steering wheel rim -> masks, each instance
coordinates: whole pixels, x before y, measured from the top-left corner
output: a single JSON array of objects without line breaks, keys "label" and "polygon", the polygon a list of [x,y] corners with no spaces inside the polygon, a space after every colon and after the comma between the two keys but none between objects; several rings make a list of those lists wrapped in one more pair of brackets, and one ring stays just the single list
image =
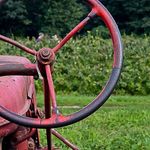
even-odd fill
[{"label": "steering wheel rim", "polygon": [[[114,89],[116,85],[120,75],[122,66],[123,58],[123,50],[120,33],[117,25],[113,18],[106,8],[104,7],[102,3],[97,0],[88,0],[88,2],[92,8],[92,10],[89,16],[88,16],[90,19],[91,15],[95,15],[95,14],[102,18],[102,19],[106,25],[110,32],[112,39],[114,51],[113,65],[111,74],[109,79],[105,86],[99,95],[89,104],[85,107],[79,111],[70,115],[66,116],[60,115],[62,114],[57,113],[52,114],[51,118],[43,119],[35,118],[31,118],[23,116],[20,116],[14,113],[9,111],[5,108],[1,106],[0,107],[0,116],[8,120],[21,125],[36,128],[55,128],[64,126],[72,124],[81,120],[89,116],[90,115],[103,105],[110,95]],[[54,52],[57,52],[57,49],[54,48]]]}]

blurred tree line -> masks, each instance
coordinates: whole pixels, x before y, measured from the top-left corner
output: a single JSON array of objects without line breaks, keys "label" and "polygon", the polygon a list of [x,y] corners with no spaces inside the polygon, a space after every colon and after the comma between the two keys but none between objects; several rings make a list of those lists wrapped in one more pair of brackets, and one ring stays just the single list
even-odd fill
[{"label": "blurred tree line", "polygon": [[[68,32],[79,22],[86,16],[90,9],[86,4],[86,0],[43,0],[45,1],[37,0],[8,0],[2,5],[0,5],[0,34],[10,34],[30,36],[34,35],[36,37],[40,31],[41,32],[47,33],[50,35],[59,34],[57,35],[64,36]],[[139,34],[150,33],[150,0],[139,0],[141,1],[133,0],[128,1],[124,0],[101,0],[103,4],[107,7],[117,22],[121,30],[129,34],[133,32]],[[88,25],[84,31],[93,28],[91,27],[96,27],[100,25],[99,24],[103,25],[100,19],[95,18],[92,23]]]}]

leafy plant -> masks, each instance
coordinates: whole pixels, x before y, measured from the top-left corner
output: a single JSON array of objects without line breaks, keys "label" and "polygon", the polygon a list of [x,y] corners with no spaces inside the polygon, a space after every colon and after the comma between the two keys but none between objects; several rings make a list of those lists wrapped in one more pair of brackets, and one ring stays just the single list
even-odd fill
[{"label": "leafy plant", "polygon": [[[104,85],[107,81],[111,72],[113,57],[112,43],[110,39],[102,39],[100,33],[95,36],[90,32],[88,32],[87,36],[79,36],[69,41],[59,52],[56,56],[56,62],[54,65],[54,72],[53,76],[55,84],[55,88],[58,93],[74,93],[92,95],[98,94],[101,90]],[[139,37],[134,35],[129,36],[123,35],[124,55],[124,63],[122,72],[121,77],[118,84],[114,94],[129,94],[134,95],[138,94],[141,95],[145,95],[149,94],[150,88],[150,55],[149,51],[150,43],[150,37],[148,36]],[[45,36],[45,37],[41,43],[35,44],[34,40],[15,38],[19,42],[24,44],[27,46],[38,50],[43,47],[53,47],[59,42],[54,38],[50,38],[49,36]],[[0,41],[0,53],[4,54],[23,55],[28,57],[32,62],[35,58],[28,55],[23,52],[18,50],[14,47]],[[41,89],[39,82],[36,82],[36,86],[40,91]]]}]

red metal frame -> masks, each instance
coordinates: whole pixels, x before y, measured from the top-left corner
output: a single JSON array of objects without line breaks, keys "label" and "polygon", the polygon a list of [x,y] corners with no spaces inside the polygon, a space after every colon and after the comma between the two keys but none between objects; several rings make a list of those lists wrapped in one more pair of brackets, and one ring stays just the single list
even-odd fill
[{"label": "red metal frame", "polygon": [[[92,9],[85,19],[78,24],[71,32],[67,34],[65,38],[57,45],[53,49],[47,48],[41,48],[38,52],[33,49],[28,48],[15,41],[4,36],[0,34],[0,40],[9,43],[30,54],[36,56],[37,64],[25,63],[27,64],[21,63],[4,63],[0,64],[0,76],[13,75],[33,76],[38,75],[40,70],[40,73],[43,77],[44,92],[45,112],[45,119],[41,119],[38,117],[31,118],[24,116],[20,116],[10,111],[2,106],[0,106],[0,116],[8,120],[17,124],[32,128],[46,128],[47,139],[48,143],[48,150],[52,149],[51,138],[51,134],[53,134],[61,140],[67,145],[73,149],[78,149],[62,137],[59,133],[52,129],[53,128],[65,126],[76,122],[81,120],[85,118],[91,114],[104,104],[104,103],[108,98],[112,92],[117,82],[121,72],[123,56],[122,51],[122,44],[119,30],[114,20],[110,14],[104,6],[97,0],[87,0]],[[72,37],[88,23],[90,19],[97,15],[102,18],[102,19],[108,28],[110,32],[112,39],[114,51],[114,59],[112,71],[110,78],[101,92],[91,103],[84,108],[77,112],[68,116],[64,116],[60,114],[57,107],[56,98],[53,82],[52,75],[52,66],[55,58],[55,54],[62,48],[64,44],[66,44],[71,37]],[[36,116],[36,111],[35,114]]]}]

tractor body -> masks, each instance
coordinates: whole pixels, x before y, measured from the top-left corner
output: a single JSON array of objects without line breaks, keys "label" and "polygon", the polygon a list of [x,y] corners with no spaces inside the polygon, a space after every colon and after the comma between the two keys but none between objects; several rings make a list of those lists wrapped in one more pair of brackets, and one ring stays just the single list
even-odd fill
[{"label": "tractor body", "polygon": [[[19,115],[24,116],[34,116],[34,109],[35,111],[34,104],[34,90],[33,77],[31,76],[19,76],[13,75],[11,76],[6,76],[0,77],[0,104],[7,109]],[[35,144],[31,144],[29,141],[34,140],[30,138],[23,139],[31,132],[31,129],[19,126],[5,119],[0,117],[0,149],[18,149],[21,145],[22,149],[28,149],[29,142],[31,147]],[[0,56],[0,65],[8,64],[13,63],[17,64],[21,63],[22,64],[27,64],[31,62],[27,59],[23,57],[15,56]],[[4,69],[8,70],[7,68]]]}]

